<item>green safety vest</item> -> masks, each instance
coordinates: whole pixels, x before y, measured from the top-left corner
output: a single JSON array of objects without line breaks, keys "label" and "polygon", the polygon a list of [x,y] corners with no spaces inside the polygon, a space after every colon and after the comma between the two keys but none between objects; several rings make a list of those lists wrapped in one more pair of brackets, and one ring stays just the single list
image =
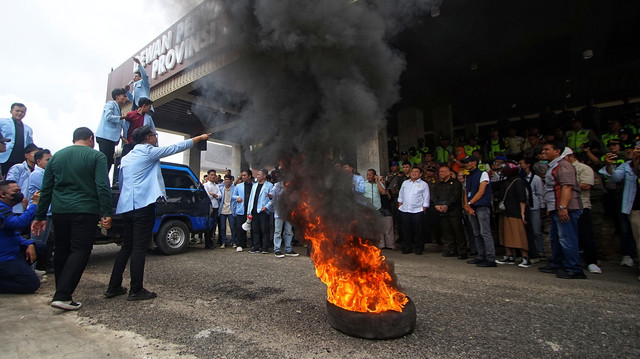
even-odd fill
[{"label": "green safety vest", "polygon": [[619,138],[618,134],[617,134],[606,133],[601,135],[601,138],[604,146],[607,146],[608,141],[612,139],[619,139]]},{"label": "green safety vest", "polygon": [[494,160],[496,156],[495,153],[498,152],[504,153],[505,149],[501,147],[501,140],[499,139],[490,139],[490,145],[489,158],[490,160]]},{"label": "green safety vest", "polygon": [[585,129],[581,129],[577,131],[567,131],[566,135],[567,137],[567,146],[571,148],[575,152],[582,152],[582,145],[589,142],[590,131]]},{"label": "green safety vest", "polygon": [[480,146],[478,145],[473,146],[469,145],[465,145],[464,147],[466,155],[468,156],[471,155],[474,150],[480,150]]},{"label": "green safety vest", "polygon": [[451,146],[444,148],[440,146],[439,146],[437,147],[436,148],[436,160],[439,164],[444,163],[448,163],[449,155],[454,153]]}]

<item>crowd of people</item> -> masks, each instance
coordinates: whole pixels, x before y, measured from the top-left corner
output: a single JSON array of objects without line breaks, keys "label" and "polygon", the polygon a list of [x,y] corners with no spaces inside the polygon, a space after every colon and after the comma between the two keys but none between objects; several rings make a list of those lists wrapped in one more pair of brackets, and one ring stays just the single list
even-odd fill
[{"label": "crowd of people", "polygon": [[[103,296],[111,298],[128,292],[122,285],[124,269],[129,262],[131,277],[128,301],[152,299],[157,295],[143,287],[146,250],[155,219],[155,200],[166,195],[160,167],[160,159],[191,148],[198,142],[209,140],[209,135],[205,134],[165,147],[158,147],[158,137],[151,115],[153,109],[149,94],[148,76],[137,58],[133,59],[140,67],[130,84],[112,91],[113,100],[106,103],[96,133],[86,127],[77,128],[71,137],[74,144],[54,153],[33,143],[33,130],[23,122],[27,109],[23,103],[13,103],[10,108],[11,118],[0,120],[0,161],[3,177],[0,181],[0,293],[34,293],[47,278],[46,274],[55,273],[55,292],[50,306],[64,310],[78,310],[82,304],[73,300],[73,295],[88,261],[99,225],[106,232],[111,226],[114,213],[122,216],[124,223],[124,239],[115,261],[107,289]],[[118,159],[112,181],[119,186],[120,195],[114,212],[108,174],[114,162],[114,158]],[[131,111],[123,115],[120,110],[129,100],[132,104]],[[116,146],[122,142],[122,156],[115,157]],[[93,150],[97,141],[101,151]]]},{"label": "crowd of people", "polygon": [[[538,270],[569,279],[586,278],[583,267],[592,273],[603,273],[599,261],[603,259],[602,232],[606,222],[610,223],[619,239],[622,266],[633,267],[638,256],[640,225],[640,195],[637,173],[640,157],[640,111],[636,108],[623,107],[619,114],[607,120],[607,130],[600,131],[600,111],[590,104],[577,114],[565,109],[559,116],[547,111],[541,114],[539,125],[546,126],[548,133],[543,133],[535,126],[520,128],[511,124],[489,129],[487,139],[459,137],[453,144],[447,136],[440,136],[438,145],[431,152],[419,138],[416,146],[395,154],[385,181],[388,208],[392,213],[398,242],[402,242],[402,253],[422,254],[425,242],[441,243],[444,257],[457,257],[481,268],[514,263],[525,269],[543,260],[549,261]],[[543,225],[548,217],[548,243],[543,239]],[[496,259],[496,246],[504,247],[505,255]],[[423,194],[423,182],[428,185],[428,195]],[[408,193],[412,206],[406,206]],[[476,253],[475,258],[468,258],[470,253]]]},{"label": "crowd of people", "polygon": [[[483,142],[478,137],[458,138],[453,144],[443,135],[432,152],[420,138],[415,146],[392,159],[387,177],[370,168],[362,177],[350,161],[336,165],[352,178],[353,192],[360,203],[378,211],[381,231],[373,240],[380,248],[401,249],[403,254],[423,254],[425,242],[441,243],[443,257],[456,257],[480,268],[514,264],[525,269],[543,260],[548,262],[537,269],[567,279],[586,279],[585,268],[591,273],[603,273],[600,266],[603,222],[613,222],[620,240],[621,265],[632,267],[640,245],[640,110],[607,120],[608,131],[598,131],[584,127],[585,117],[594,128],[600,128],[592,109],[584,116],[566,115],[548,135],[531,126],[520,134],[516,127],[507,127],[504,136],[500,128],[492,128]],[[55,292],[50,306],[65,310],[76,310],[82,306],[72,298],[92,249],[97,225],[108,231],[114,214],[122,215],[125,230],[123,244],[118,252],[104,297],[111,298],[128,293],[127,300],[146,300],[157,296],[143,287],[146,250],[155,218],[155,200],[165,195],[159,159],[192,148],[195,143],[210,139],[207,133],[167,147],[158,147],[158,136],[151,116],[153,108],[149,95],[148,78],[141,65],[131,84],[111,91],[113,100],[106,103],[96,133],[84,126],[73,131],[73,145],[54,153],[33,143],[33,130],[22,121],[28,108],[19,102],[10,105],[11,118],[0,120],[0,293],[33,293],[50,273],[55,273]],[[275,257],[299,256],[293,249],[295,229],[275,204],[285,189],[281,166],[274,170],[243,170],[235,180],[228,169],[223,177],[210,169],[203,181],[215,223],[205,235],[205,248],[233,248],[238,252],[248,249],[249,254],[267,254],[272,247]],[[113,183],[120,188],[120,195],[114,212],[108,173],[114,165]],[[130,266],[130,290],[123,286],[123,274],[128,262]],[[123,115],[120,109],[130,101],[132,110]],[[497,243],[504,248],[504,256],[496,257]],[[121,142],[122,156],[113,156]],[[548,242],[542,235],[548,230]],[[92,150],[97,142],[100,151]],[[547,218],[548,229],[542,229]]]}]

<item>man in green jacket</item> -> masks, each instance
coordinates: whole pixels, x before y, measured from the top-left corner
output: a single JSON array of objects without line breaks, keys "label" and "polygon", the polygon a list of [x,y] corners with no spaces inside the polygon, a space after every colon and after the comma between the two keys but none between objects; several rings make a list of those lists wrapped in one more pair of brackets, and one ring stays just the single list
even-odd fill
[{"label": "man in green jacket", "polygon": [[76,310],[81,307],[81,303],[73,301],[72,297],[88,261],[94,242],[96,227],[99,222],[105,230],[111,228],[112,202],[108,180],[106,155],[94,149],[94,135],[89,128],[81,127],[73,132],[73,145],[60,150],[52,156],[46,168],[41,189],[41,197],[31,231],[37,236],[46,226],[47,210],[51,204],[52,221],[56,231],[55,242],[54,266],[56,283],[56,290],[51,305],[52,307],[67,310]]}]

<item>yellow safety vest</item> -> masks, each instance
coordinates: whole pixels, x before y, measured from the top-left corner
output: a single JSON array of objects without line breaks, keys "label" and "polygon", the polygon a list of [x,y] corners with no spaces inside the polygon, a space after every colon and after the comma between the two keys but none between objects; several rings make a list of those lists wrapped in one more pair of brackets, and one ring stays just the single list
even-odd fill
[{"label": "yellow safety vest", "polygon": [[589,137],[590,131],[585,129],[581,129],[577,131],[567,131],[566,136],[567,134],[567,146],[571,148],[575,152],[582,152],[582,145],[589,142]]}]

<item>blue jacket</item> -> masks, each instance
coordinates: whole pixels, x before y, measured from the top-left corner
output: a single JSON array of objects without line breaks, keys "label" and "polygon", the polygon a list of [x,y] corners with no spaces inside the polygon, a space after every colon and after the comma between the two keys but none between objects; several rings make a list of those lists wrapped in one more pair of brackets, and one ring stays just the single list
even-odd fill
[{"label": "blue jacket", "polygon": [[[234,191],[232,195],[232,201],[236,203],[235,208],[234,215],[245,215],[244,205],[245,195],[245,186],[244,182],[239,183],[241,184],[236,185]],[[237,198],[240,198],[244,201],[241,203],[237,203]],[[250,206],[251,202],[249,202]]]},{"label": "blue jacket", "polygon": [[150,87],[149,78],[147,73],[143,66],[140,64],[137,66],[141,76],[141,80],[137,81],[131,85],[130,90],[131,91],[127,91],[127,98],[137,106],[140,98],[150,98]]},{"label": "blue jacket", "polygon": [[[28,192],[29,204],[32,204],[31,196],[37,191],[41,189],[45,170],[41,168],[36,165],[33,172],[31,172],[29,180]],[[50,205],[49,210],[47,214],[49,217],[51,214],[50,209]]]},{"label": "blue jacket", "polygon": [[[31,169],[28,166],[27,162],[25,161],[21,163],[16,164],[11,167],[6,175],[6,180],[11,180],[15,181],[20,186],[22,194],[28,199]],[[22,203],[17,203],[13,208],[13,213],[20,213],[24,212],[24,209]]]},{"label": "blue jacket", "polygon": [[21,247],[26,247],[34,242],[33,241],[24,239],[20,234],[23,229],[29,226],[31,222],[35,217],[36,205],[31,204],[23,214],[13,214],[11,207],[0,201],[0,262],[4,262],[14,260],[21,256]]},{"label": "blue jacket", "polygon": [[267,196],[270,192],[273,187],[272,183],[268,181],[265,181],[261,189],[260,193],[256,193],[259,183],[255,182],[253,184],[249,200],[249,214],[252,212],[255,196],[258,196],[256,212],[258,213],[262,212],[263,207],[266,207],[266,212],[269,213],[271,212],[272,208],[271,209],[272,203],[271,199]]},{"label": "blue jacket", "polygon": [[104,107],[101,119],[95,134],[96,138],[103,138],[118,143],[120,138],[124,120],[120,118],[122,114],[119,106],[116,101],[108,101]]},{"label": "blue jacket", "polygon": [[[0,133],[6,138],[11,139],[11,141],[6,143],[6,152],[0,153],[0,163],[5,163],[9,158],[12,151],[14,147],[15,141],[15,125],[13,120],[10,118],[8,119],[0,119]],[[28,144],[33,143],[33,132],[31,128],[23,122],[24,128],[24,146],[26,147]]]},{"label": "blue jacket", "polygon": [[[231,211],[232,215],[235,215],[236,210],[237,200],[233,200],[233,195],[235,190],[235,186],[231,183],[229,194],[230,192],[230,203]],[[219,199],[218,216],[222,215],[221,214],[223,205],[225,198],[224,199],[225,193],[225,188],[224,183],[223,183],[219,185],[220,192],[221,190],[221,195]]]},{"label": "blue jacket", "polygon": [[632,209],[636,194],[637,187],[636,182],[638,179],[634,172],[630,161],[628,161],[614,169],[611,175],[606,171],[606,167],[604,167],[598,172],[618,183],[623,182],[624,186],[622,194],[622,199],[621,212],[625,214],[630,214]]},{"label": "blue jacket", "polygon": [[144,208],[150,204],[155,203],[158,198],[166,196],[164,182],[161,171],[160,163],[160,159],[185,150],[193,146],[193,140],[189,139],[166,147],[157,147],[147,144],[138,144],[126,155],[122,158],[120,167],[119,180],[121,191],[117,205],[116,214],[125,213],[137,209]]}]

